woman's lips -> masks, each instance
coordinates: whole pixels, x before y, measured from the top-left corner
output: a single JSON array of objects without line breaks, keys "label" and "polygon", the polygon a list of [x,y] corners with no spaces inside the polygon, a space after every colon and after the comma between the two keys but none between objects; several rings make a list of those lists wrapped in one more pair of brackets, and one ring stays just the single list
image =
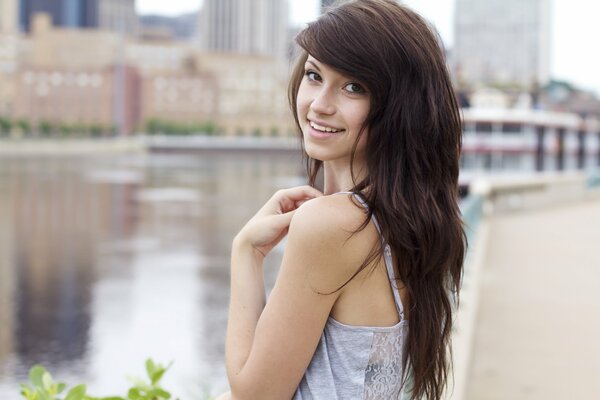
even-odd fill
[{"label": "woman's lips", "polygon": [[340,128],[335,128],[325,124],[316,122],[311,120],[308,120],[310,126],[317,130],[321,131],[334,133],[337,132],[344,130]]},{"label": "woman's lips", "polygon": [[322,125],[310,120],[307,120],[308,124],[309,132],[310,136],[321,139],[330,137],[335,136],[345,131],[344,129],[334,128],[326,125]]}]

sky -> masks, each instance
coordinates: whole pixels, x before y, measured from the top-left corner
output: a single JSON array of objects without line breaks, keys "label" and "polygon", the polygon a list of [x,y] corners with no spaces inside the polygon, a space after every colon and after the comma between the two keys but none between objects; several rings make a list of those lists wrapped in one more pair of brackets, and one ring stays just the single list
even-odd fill
[{"label": "sky", "polygon": [[[552,41],[551,64],[550,69],[552,78],[568,81],[583,89],[592,90],[600,96],[600,46],[591,38],[600,38],[600,23],[597,19],[600,15],[600,2],[593,0],[550,0],[552,7]],[[438,29],[447,47],[451,48],[454,42],[452,23],[454,16],[454,0],[404,0],[406,4],[431,21]],[[198,10],[203,0],[137,0],[137,9],[141,14],[154,13],[168,15],[175,15]],[[290,21],[298,26],[317,17],[319,0],[290,0]]]}]

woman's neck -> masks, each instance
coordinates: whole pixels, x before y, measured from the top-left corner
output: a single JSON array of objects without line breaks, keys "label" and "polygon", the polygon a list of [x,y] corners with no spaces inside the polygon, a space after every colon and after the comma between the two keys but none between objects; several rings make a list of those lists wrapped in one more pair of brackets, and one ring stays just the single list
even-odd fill
[{"label": "woman's neck", "polygon": [[332,161],[327,161],[323,163],[324,181],[324,194],[328,195],[339,192],[350,191],[355,185],[354,181],[357,183],[366,177],[366,167],[364,163],[360,163],[355,160],[353,168],[355,179],[353,182],[351,171],[349,165],[341,165]]}]

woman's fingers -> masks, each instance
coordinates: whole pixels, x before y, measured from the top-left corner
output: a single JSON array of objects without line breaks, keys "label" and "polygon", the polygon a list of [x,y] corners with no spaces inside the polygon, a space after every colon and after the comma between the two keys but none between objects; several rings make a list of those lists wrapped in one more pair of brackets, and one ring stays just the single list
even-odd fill
[{"label": "woman's fingers", "polygon": [[243,241],[260,250],[264,256],[286,235],[293,216],[297,208],[305,202],[316,197],[322,196],[321,192],[309,186],[301,186],[288,189],[283,189],[276,192],[272,197],[246,225],[242,229],[238,234],[238,238]]},{"label": "woman's fingers", "polygon": [[306,185],[292,188],[279,190],[273,197],[273,198],[277,203],[280,208],[276,211],[284,213],[295,209],[308,200],[324,195],[321,192],[310,186]]},{"label": "woman's fingers", "polygon": [[314,198],[324,195],[320,191],[308,185],[296,187],[281,190],[285,196],[292,200],[297,201],[297,200]]}]

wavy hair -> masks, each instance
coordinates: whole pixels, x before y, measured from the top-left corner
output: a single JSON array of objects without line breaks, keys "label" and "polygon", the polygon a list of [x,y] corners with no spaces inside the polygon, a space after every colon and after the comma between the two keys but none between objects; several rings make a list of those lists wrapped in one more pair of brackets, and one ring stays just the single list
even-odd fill
[{"label": "wavy hair", "polygon": [[[298,119],[296,98],[304,72],[304,64],[309,54],[330,67],[361,82],[371,94],[370,110],[361,133],[367,132],[366,153],[368,173],[359,183],[353,178],[353,192],[360,194],[369,206],[369,212],[359,231],[367,226],[373,214],[377,217],[382,235],[397,257],[396,275],[404,283],[409,295],[410,325],[403,364],[405,382],[410,369],[412,399],[440,399],[446,387],[452,358],[450,338],[454,308],[457,304],[467,243],[458,202],[458,181],[462,128],[459,108],[448,72],[440,38],[434,29],[415,12],[390,0],[355,0],[333,7],[297,35],[296,41],[302,50],[291,77],[288,94],[298,132],[302,135]],[[314,186],[322,161],[311,159],[304,150],[310,184]],[[378,244],[348,282],[383,254],[383,244]],[[353,161],[360,134],[353,146]]]}]

